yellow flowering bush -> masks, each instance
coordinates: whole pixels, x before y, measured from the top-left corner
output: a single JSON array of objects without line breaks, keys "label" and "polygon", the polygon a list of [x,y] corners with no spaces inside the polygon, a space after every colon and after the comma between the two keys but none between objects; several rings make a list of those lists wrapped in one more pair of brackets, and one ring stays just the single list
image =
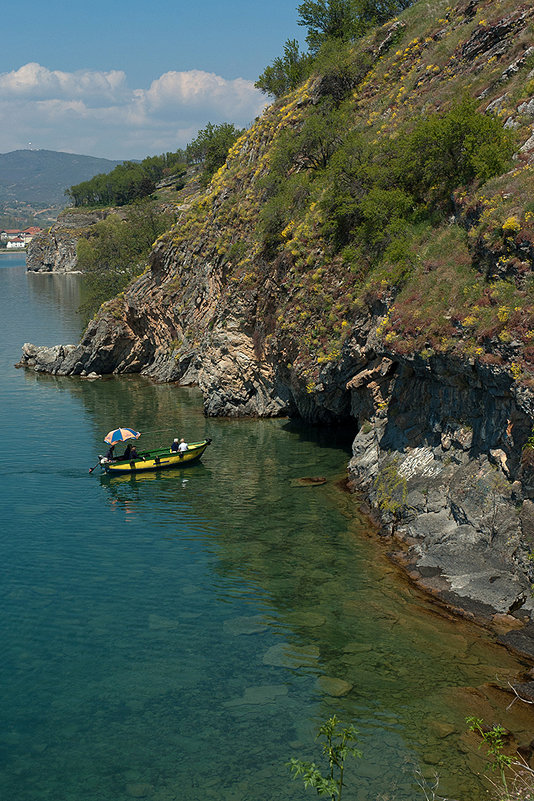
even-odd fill
[{"label": "yellow flowering bush", "polygon": [[518,233],[521,229],[521,225],[516,215],[514,215],[507,218],[503,224],[502,228],[503,234],[507,237],[513,236]]}]

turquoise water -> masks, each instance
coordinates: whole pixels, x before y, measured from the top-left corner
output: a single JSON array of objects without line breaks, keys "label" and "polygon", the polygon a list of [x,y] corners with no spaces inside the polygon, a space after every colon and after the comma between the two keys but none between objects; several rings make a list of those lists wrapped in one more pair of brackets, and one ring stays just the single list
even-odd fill
[{"label": "turquoise water", "polygon": [[[348,800],[423,798],[414,785],[414,766],[429,776],[439,773],[441,791],[466,801],[485,797],[476,750],[463,735],[465,714],[495,715],[527,736],[533,720],[503,712],[503,699],[493,686],[519,673],[521,665],[478,630],[440,613],[402,579],[372,536],[368,522],[342,486],[353,431],[323,431],[292,425],[286,420],[262,421],[204,419],[200,395],[195,390],[155,385],[139,377],[112,378],[94,382],[38,375],[13,369],[24,340],[47,345],[77,341],[81,327],[77,315],[79,276],[26,275],[22,256],[0,258],[2,436],[0,557],[2,585],[0,686],[3,692],[0,738],[0,798],[12,801],[122,801],[132,798],[244,801],[309,798],[316,794],[291,781],[285,763],[292,757],[319,759],[314,733],[319,722],[334,712],[360,729],[363,758],[349,774]],[[147,432],[141,441],[150,448],[182,435],[192,440],[213,438],[201,464],[191,468],[146,476],[106,478],[88,471],[104,448],[103,434],[121,424]],[[322,475],[328,482],[317,487],[299,487],[296,478]]]}]

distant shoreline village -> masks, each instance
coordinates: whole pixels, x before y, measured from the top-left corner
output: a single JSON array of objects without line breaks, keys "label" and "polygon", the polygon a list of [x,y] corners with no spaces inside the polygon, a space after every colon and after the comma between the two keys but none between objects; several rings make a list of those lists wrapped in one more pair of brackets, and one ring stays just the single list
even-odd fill
[{"label": "distant shoreline village", "polygon": [[4,229],[0,230],[0,253],[10,252],[24,250],[36,234],[40,233],[42,229],[36,226],[31,226],[25,229]]}]

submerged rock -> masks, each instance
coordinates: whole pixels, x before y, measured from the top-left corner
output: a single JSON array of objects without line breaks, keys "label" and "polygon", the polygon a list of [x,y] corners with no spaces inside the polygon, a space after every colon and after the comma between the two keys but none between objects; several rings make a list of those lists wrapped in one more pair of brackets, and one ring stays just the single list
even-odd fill
[{"label": "submerged rock", "polygon": [[230,708],[249,705],[261,705],[274,703],[279,698],[287,695],[288,689],[286,685],[263,685],[261,686],[255,686],[246,688],[242,697],[241,697],[224,702],[223,706]]},{"label": "submerged rock", "polygon": [[224,631],[233,635],[247,635],[264,632],[264,631],[268,630],[268,624],[263,615],[257,615],[253,616],[246,616],[225,620],[223,624]]},{"label": "submerged rock", "polygon": [[263,664],[279,667],[283,667],[296,668],[313,664],[318,658],[320,654],[319,649],[315,646],[294,646],[283,643],[272,646],[265,654],[263,660]]},{"label": "submerged rock", "polygon": [[299,487],[318,486],[327,483],[327,479],[324,477],[303,477],[299,478],[290,480],[290,486],[295,487]]},{"label": "submerged rock", "polygon": [[334,697],[340,697],[345,695],[351,691],[354,685],[342,679],[324,675],[317,678],[317,685],[322,692]]},{"label": "submerged rock", "polygon": [[307,611],[297,611],[288,613],[284,616],[284,620],[289,626],[308,627],[312,628],[324,625],[326,621],[326,616],[320,613]]},{"label": "submerged rock", "polygon": [[148,783],[132,783],[127,784],[125,789],[127,795],[133,798],[144,798],[148,797],[153,794],[154,790],[153,786]]}]

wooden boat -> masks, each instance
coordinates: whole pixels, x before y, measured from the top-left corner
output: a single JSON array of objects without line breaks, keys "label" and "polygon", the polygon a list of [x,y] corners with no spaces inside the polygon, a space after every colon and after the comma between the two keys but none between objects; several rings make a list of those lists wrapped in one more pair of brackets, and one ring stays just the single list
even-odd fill
[{"label": "wooden boat", "polygon": [[115,475],[157,470],[173,467],[183,467],[188,466],[198,461],[212,440],[207,439],[202,441],[188,444],[188,450],[182,453],[173,452],[168,448],[162,448],[154,450],[140,452],[134,460],[118,460],[110,461],[104,457],[100,457],[100,466],[108,475]]}]

